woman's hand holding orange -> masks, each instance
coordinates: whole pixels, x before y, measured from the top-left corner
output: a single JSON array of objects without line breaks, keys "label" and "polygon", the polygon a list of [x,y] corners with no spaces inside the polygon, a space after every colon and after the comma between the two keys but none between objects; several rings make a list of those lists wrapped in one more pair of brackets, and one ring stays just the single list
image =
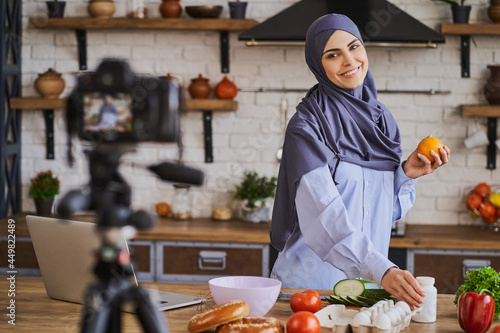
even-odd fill
[{"label": "woman's hand holding orange", "polygon": [[[417,178],[431,173],[441,166],[447,163],[450,157],[450,149],[442,144],[440,141],[429,136],[420,143],[418,148],[408,157],[403,169],[406,175],[410,178]],[[435,160],[433,161],[428,157],[431,157]]]}]

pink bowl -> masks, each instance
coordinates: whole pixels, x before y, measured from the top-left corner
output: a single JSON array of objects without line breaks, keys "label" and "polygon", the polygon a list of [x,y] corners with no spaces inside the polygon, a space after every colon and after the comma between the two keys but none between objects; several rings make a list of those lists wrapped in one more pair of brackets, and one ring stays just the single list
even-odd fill
[{"label": "pink bowl", "polygon": [[250,309],[249,317],[260,317],[266,315],[275,303],[279,294],[281,287],[281,282],[275,279],[263,277],[249,276],[228,276],[211,279],[209,282],[210,291],[215,302],[218,305],[234,300],[242,300],[248,302]]}]

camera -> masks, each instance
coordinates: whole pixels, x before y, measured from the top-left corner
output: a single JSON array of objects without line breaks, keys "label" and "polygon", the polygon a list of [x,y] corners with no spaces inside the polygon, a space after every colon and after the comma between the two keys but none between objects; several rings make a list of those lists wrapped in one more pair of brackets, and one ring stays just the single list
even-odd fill
[{"label": "camera", "polygon": [[70,135],[77,134],[80,139],[97,143],[132,142],[148,141],[161,142],[173,142],[178,141],[180,135],[179,122],[179,114],[182,104],[180,86],[171,78],[161,79],[156,77],[140,76],[135,75],[126,61],[115,59],[104,59],[100,64],[95,72],[81,74],[77,79],[77,85],[68,98],[66,111],[67,129]]}]

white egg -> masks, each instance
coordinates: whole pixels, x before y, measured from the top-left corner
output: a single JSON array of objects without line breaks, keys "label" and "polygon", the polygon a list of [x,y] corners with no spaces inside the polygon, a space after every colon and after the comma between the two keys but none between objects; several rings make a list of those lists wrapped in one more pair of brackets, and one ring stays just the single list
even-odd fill
[{"label": "white egg", "polygon": [[392,309],[391,309],[384,313],[390,320],[392,325],[394,326],[398,324],[399,320],[399,314],[394,312]]},{"label": "white egg", "polygon": [[374,323],[373,321],[374,326],[381,330],[386,330],[391,329],[392,323],[391,325],[391,320],[386,314],[382,313],[383,314],[380,314],[376,317]]},{"label": "white egg", "polygon": [[411,310],[409,306],[406,302],[402,301],[400,301],[396,303],[395,306],[400,308],[404,310],[405,314],[408,315],[411,313]]},{"label": "white egg", "polygon": [[406,315],[405,311],[400,307],[396,307],[396,305],[393,309],[393,311],[397,312],[398,314],[399,312],[399,322],[403,321],[405,319]]},{"label": "white egg", "polygon": [[372,325],[371,324],[371,319],[370,317],[371,313],[367,311],[360,311],[360,312],[356,314],[352,320],[351,325],[355,327],[358,327],[363,325],[368,326]]}]

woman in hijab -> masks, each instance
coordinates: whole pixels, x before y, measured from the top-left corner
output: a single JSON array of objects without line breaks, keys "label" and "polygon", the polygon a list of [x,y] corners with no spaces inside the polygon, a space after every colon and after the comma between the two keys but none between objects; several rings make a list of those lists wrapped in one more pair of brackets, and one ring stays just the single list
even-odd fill
[{"label": "woman in hijab", "polygon": [[450,151],[447,147],[440,149],[439,154],[433,153],[434,163],[415,150],[403,164],[400,133],[394,118],[384,105],[378,101],[374,81],[368,66],[368,59],[361,36],[356,26],[348,17],[337,14],[328,14],[316,20],[310,27],[307,33],[305,50],[306,62],[318,81],[308,92],[299,105],[287,128],[279,174],[271,230],[271,244],[280,252],[270,275],[282,281],[284,287],[323,289],[331,289],[342,278],[359,278],[374,281],[400,300],[404,300],[412,306],[419,306],[423,301],[424,291],[411,273],[400,269],[387,258],[392,224],[402,218],[413,205],[415,197],[414,185],[419,177],[430,173],[449,161]]}]

